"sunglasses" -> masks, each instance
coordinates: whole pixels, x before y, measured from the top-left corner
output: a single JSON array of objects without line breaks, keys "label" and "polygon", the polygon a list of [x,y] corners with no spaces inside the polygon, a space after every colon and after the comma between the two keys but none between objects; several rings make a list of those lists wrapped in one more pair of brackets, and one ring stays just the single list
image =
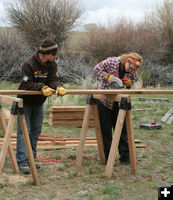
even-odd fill
[{"label": "sunglasses", "polygon": [[132,63],[128,62],[129,64],[128,65],[130,70],[135,72],[137,70],[136,66],[135,69],[133,65],[132,67]]}]

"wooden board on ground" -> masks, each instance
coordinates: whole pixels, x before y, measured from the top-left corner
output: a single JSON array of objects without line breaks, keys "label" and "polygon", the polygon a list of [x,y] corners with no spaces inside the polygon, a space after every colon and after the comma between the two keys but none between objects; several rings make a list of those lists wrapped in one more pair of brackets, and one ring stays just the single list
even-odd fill
[{"label": "wooden board on ground", "polygon": [[[37,147],[39,148],[37,149],[43,149],[47,150],[56,149],[61,149],[65,148],[78,147],[80,139],[80,137],[66,137],[54,136],[40,135]],[[97,147],[97,142],[96,137],[87,137],[85,142],[85,146],[90,146]],[[145,148],[146,146],[147,145],[141,144],[139,144],[141,141],[137,139],[136,138],[135,143],[136,148]],[[11,144],[15,150],[16,146],[16,137],[12,137],[11,140]],[[3,138],[0,138],[0,147],[1,147],[3,142]]]},{"label": "wooden board on ground", "polygon": [[[170,124],[173,121],[173,117],[171,115],[173,114],[173,108],[170,109],[161,119],[161,121],[166,122],[167,121],[167,123],[169,123]],[[167,120],[168,120],[168,121]]]},{"label": "wooden board on ground", "polygon": [[150,101],[154,102],[158,101],[163,102],[169,102],[167,98],[150,98],[142,97],[137,98],[141,101]]}]

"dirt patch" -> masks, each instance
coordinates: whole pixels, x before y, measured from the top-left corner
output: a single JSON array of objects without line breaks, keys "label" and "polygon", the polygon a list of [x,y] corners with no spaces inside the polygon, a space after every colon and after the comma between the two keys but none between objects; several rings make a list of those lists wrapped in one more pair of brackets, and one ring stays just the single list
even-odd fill
[{"label": "dirt patch", "polygon": [[2,182],[7,182],[5,183],[9,182],[7,183],[16,185],[18,183],[24,183],[28,182],[29,178],[30,177],[25,177],[19,174],[11,175],[4,173],[3,173],[1,177],[2,177],[1,183]]}]

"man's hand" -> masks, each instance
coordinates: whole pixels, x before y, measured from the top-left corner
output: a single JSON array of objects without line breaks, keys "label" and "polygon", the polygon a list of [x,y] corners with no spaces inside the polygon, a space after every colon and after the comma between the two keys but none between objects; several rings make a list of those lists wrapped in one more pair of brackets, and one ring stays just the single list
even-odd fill
[{"label": "man's hand", "polygon": [[130,78],[126,77],[125,77],[121,79],[123,83],[126,87],[131,87],[132,83]]},{"label": "man's hand", "polygon": [[63,87],[61,87],[57,86],[56,90],[56,94],[59,96],[64,96],[66,93],[66,89]]},{"label": "man's hand", "polygon": [[47,86],[44,86],[41,90],[42,94],[45,96],[51,96],[53,94],[53,90],[54,92],[55,90]]}]

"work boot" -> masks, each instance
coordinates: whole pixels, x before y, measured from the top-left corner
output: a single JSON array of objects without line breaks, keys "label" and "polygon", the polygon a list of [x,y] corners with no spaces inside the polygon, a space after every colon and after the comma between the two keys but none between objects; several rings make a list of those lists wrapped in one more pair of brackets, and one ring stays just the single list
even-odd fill
[{"label": "work boot", "polygon": [[119,160],[121,164],[129,164],[130,162],[130,160],[128,156],[124,156],[119,159]]},{"label": "work boot", "polygon": [[35,160],[35,163],[36,169],[40,169],[41,167],[41,165],[37,162]]},{"label": "work boot", "polygon": [[36,169],[40,169],[41,167],[42,166],[38,163],[36,163]]},{"label": "work boot", "polygon": [[30,169],[28,164],[21,164],[20,166],[19,164],[19,169],[21,173],[26,174],[30,174]]}]

